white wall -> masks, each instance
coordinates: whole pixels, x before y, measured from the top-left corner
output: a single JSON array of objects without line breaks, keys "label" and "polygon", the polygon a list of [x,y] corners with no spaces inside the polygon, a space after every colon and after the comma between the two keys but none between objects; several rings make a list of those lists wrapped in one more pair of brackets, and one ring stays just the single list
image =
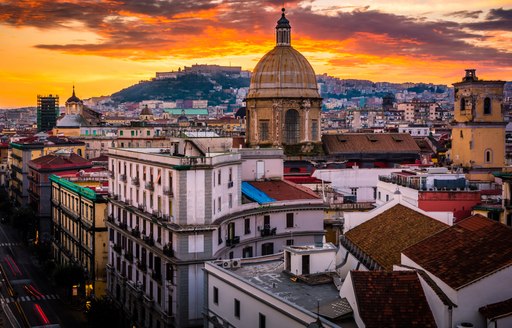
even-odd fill
[{"label": "white wall", "polygon": [[375,201],[374,196],[374,188],[377,187],[378,177],[381,175],[389,175],[393,172],[398,172],[403,169],[386,169],[372,168],[368,169],[364,168],[349,168],[347,169],[340,169],[332,170],[322,169],[316,170],[313,174],[313,176],[321,180],[330,181],[332,186],[335,190],[347,195],[351,195],[352,189],[350,188],[357,188],[357,202],[371,202]]},{"label": "white wall", "polygon": [[344,247],[340,245],[337,258],[339,262],[336,264],[339,265],[346,259],[345,264],[341,268],[337,270],[338,274],[342,280],[346,279],[346,278],[351,270],[366,271],[370,271],[362,264],[360,264],[359,260],[353,255]]},{"label": "white wall", "polygon": [[366,326],[365,325],[360,316],[358,310],[357,302],[353,287],[352,279],[350,273],[344,281],[340,290],[340,297],[342,298],[346,298],[350,305],[353,310],[353,316],[356,323],[359,328],[363,328]]}]

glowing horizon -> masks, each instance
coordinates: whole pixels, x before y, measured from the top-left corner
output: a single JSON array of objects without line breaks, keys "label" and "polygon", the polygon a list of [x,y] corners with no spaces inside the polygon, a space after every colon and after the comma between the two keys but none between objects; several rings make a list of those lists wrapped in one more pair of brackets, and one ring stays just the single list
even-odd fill
[{"label": "glowing horizon", "polygon": [[[150,0],[138,1],[0,0],[0,41],[3,46],[0,67],[0,108],[35,106],[37,94],[58,94],[63,102],[71,93],[71,87],[75,83],[77,96],[83,99],[111,94],[139,81],[152,78],[157,71],[170,71],[197,63],[241,66],[245,70],[252,70],[260,58],[274,46],[275,25],[280,16],[280,1],[251,0],[238,3],[215,0],[202,0],[178,5],[167,1]],[[512,73],[512,7],[504,1],[495,0],[469,3],[457,0],[447,4],[439,0],[385,1],[369,6],[367,2],[357,0],[339,5],[332,0],[287,1],[287,15],[292,26],[292,45],[308,59],[318,75],[325,73],[339,78],[362,79],[378,82],[420,82],[450,85],[461,80],[465,68],[476,68],[478,77],[488,80],[510,80]]]}]

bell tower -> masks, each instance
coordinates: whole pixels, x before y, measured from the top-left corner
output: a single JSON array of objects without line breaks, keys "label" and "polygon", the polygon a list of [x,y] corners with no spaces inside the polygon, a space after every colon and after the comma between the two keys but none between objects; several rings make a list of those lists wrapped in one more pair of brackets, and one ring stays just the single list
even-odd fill
[{"label": "bell tower", "polygon": [[505,165],[505,123],[503,109],[503,99],[504,81],[485,81],[477,78],[475,69],[466,69],[466,73],[461,82],[454,83],[454,123],[452,127],[452,143],[451,158],[454,165],[459,165],[471,169],[500,168]]}]

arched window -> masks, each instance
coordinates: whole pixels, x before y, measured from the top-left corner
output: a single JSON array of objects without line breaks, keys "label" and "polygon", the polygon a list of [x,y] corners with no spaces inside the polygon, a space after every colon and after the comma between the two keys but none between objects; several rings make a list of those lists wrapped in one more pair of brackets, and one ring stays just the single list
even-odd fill
[{"label": "arched window", "polygon": [[299,123],[299,115],[298,111],[293,109],[289,109],[285,115],[285,140],[284,140],[286,144],[298,144],[300,136]]},{"label": "arched window", "polygon": [[491,163],[492,161],[492,150],[488,149],[486,149],[484,153],[484,162],[487,163]]},{"label": "arched window", "polygon": [[461,98],[460,103],[460,109],[461,111],[465,111],[466,109],[466,103],[464,98]]},{"label": "arched window", "polygon": [[491,113],[491,99],[488,97],[487,96],[484,100],[484,114],[486,115],[490,115]]}]

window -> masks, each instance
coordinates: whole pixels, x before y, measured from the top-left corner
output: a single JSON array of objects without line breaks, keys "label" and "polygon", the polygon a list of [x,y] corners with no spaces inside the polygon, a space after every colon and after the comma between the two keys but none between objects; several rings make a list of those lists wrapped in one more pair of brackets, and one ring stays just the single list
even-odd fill
[{"label": "window", "polygon": [[250,226],[250,218],[246,218],[244,221],[244,234],[249,234],[251,233]]},{"label": "window", "polygon": [[287,213],[286,216],[286,228],[293,228],[294,226],[294,213]]},{"label": "window", "polygon": [[286,242],[286,246],[293,246],[294,244],[294,240],[292,239],[287,239]]},{"label": "window", "polygon": [[150,131],[148,129],[147,133],[147,136],[150,136]]},{"label": "window", "polygon": [[289,109],[285,115],[285,128],[284,135],[286,144],[298,144],[300,136],[299,119],[299,115],[298,111],[293,109]]},{"label": "window", "polygon": [[240,301],[238,299],[234,299],[234,313],[235,317],[239,319],[240,317]]},{"label": "window", "polygon": [[221,183],[221,171],[219,168],[218,175],[218,179],[217,183],[220,187]]},{"label": "window", "polygon": [[120,133],[120,136],[123,136],[123,131],[121,129]]},{"label": "window", "polygon": [[389,195],[386,195],[386,202],[389,201]]},{"label": "window", "polygon": [[221,244],[223,242],[222,237],[222,231],[220,226],[219,225],[218,234],[218,244]]},{"label": "window", "polygon": [[229,208],[232,208],[233,202],[233,198],[231,192],[228,196],[228,204]]},{"label": "window", "polygon": [[266,316],[261,313],[259,313],[259,328],[266,328]]},{"label": "window", "polygon": [[261,245],[262,251],[262,256],[266,255],[270,255],[274,253],[273,248],[273,243],[265,243]]},{"label": "window", "polygon": [[311,135],[312,141],[317,141],[319,139],[318,136],[318,120],[312,120],[312,126]]},{"label": "window", "polygon": [[492,161],[492,150],[488,149],[486,151],[485,149],[484,155],[484,159],[485,163],[491,163]]},{"label": "window", "polygon": [[222,211],[221,210],[221,197],[218,197],[218,212]]},{"label": "window", "polygon": [[267,120],[260,120],[259,123],[259,138],[262,142],[263,141],[269,140],[269,121]]},{"label": "window", "polygon": [[218,306],[218,300],[219,296],[218,289],[217,287],[213,287],[213,300],[214,304],[217,304]]},{"label": "window", "polygon": [[484,100],[484,114],[486,115],[490,115],[491,113],[491,99],[488,97],[487,96]]},{"label": "window", "polygon": [[466,109],[466,103],[465,98],[461,98],[460,103],[460,109],[461,111],[465,111]]}]

